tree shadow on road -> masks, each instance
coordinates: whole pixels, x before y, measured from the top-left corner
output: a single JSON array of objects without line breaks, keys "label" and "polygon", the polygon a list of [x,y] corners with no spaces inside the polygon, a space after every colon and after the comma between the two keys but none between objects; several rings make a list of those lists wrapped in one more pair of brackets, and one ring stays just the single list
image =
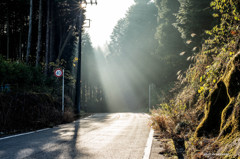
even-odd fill
[{"label": "tree shadow on road", "polygon": [[115,117],[105,114],[101,114],[103,115],[94,116],[90,118],[87,118],[76,121],[73,123],[61,125],[47,130],[41,131],[27,135],[19,136],[21,137],[11,138],[7,139],[0,142],[0,158],[24,158],[39,159],[44,158],[48,159],[61,158],[91,158],[91,154],[89,154],[89,150],[86,148],[80,147],[81,142],[80,137],[80,130],[83,129],[88,128],[88,131],[92,131],[98,128],[94,126],[88,127],[93,122],[99,123],[103,123],[107,121],[107,120],[111,122]]}]

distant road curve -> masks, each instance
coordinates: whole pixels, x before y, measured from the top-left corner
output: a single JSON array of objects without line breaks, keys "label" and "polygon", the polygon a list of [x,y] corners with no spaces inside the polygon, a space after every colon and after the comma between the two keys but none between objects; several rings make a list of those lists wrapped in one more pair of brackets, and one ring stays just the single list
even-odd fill
[{"label": "distant road curve", "polygon": [[148,126],[148,115],[143,113],[104,113],[100,114],[96,114],[90,117],[85,118],[70,124],[61,125],[61,126],[30,134],[0,140],[0,159],[20,159],[24,158],[29,159],[142,159],[144,155],[144,151],[147,141],[150,129]]}]

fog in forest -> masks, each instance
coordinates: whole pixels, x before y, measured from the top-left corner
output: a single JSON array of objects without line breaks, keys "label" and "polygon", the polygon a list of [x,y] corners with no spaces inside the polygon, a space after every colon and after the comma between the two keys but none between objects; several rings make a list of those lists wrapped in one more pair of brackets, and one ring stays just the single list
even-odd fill
[{"label": "fog in forest", "polygon": [[[109,42],[106,43],[104,47],[94,48],[91,42],[91,37],[86,31],[83,36],[82,48],[82,98],[81,98],[83,110],[90,111],[99,111],[103,112],[110,111],[116,112],[117,111],[148,111],[149,108],[157,107],[161,103],[167,102],[175,94],[171,89],[175,87],[177,83],[182,83],[187,69],[194,60],[194,56],[201,47],[201,40],[203,31],[202,26],[198,26],[195,30],[190,30],[185,27],[188,23],[182,25],[182,20],[186,15],[178,14],[179,8],[184,7],[180,2],[164,1],[135,0],[135,2],[127,11],[124,17],[118,20],[112,31]],[[209,23],[212,19],[211,14],[207,12],[206,17]],[[201,22],[206,29],[214,25],[208,25]]]},{"label": "fog in forest", "polygon": [[[151,107],[159,101],[159,94],[157,90],[165,89],[173,79],[176,79],[176,72],[170,70],[174,67],[175,70],[179,70],[181,66],[173,66],[174,58],[166,57],[161,56],[158,52],[159,46],[156,36],[156,32],[158,25],[158,17],[157,19],[158,10],[154,2],[145,0],[137,0],[135,4],[131,6],[124,17],[118,20],[117,24],[113,29],[110,42],[106,44],[104,48],[92,48],[92,50],[94,59],[87,60],[96,67],[96,77],[90,77],[98,80],[98,84],[102,90],[103,103],[102,101],[101,104],[91,105],[86,105],[86,109],[93,110],[108,111],[113,112],[120,111],[128,111],[139,112],[148,111],[149,103],[149,86],[153,84],[156,86],[154,90],[152,86],[151,99]],[[89,64],[82,65],[87,69],[82,68],[83,71],[91,72],[93,68],[91,67],[87,67]],[[83,52],[83,56],[88,52],[89,48],[86,48]],[[167,51],[162,48],[161,52]],[[169,62],[165,59],[170,58]],[[83,49],[86,44],[83,43]]]},{"label": "fog in forest", "polygon": [[143,74],[142,70],[139,69],[135,60],[127,59],[119,57],[116,57],[113,62],[109,56],[100,58],[97,56],[104,56],[102,55],[97,55],[98,54],[103,54],[100,52],[96,52],[96,64],[97,62],[98,73],[100,78],[101,86],[103,87],[104,97],[106,101],[108,111],[144,111],[147,106],[148,85],[149,81]]}]

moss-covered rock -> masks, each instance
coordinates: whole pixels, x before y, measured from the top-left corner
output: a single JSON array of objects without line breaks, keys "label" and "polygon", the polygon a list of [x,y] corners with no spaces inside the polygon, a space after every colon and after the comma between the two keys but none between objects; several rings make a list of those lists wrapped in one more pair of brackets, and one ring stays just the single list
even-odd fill
[{"label": "moss-covered rock", "polygon": [[197,128],[195,133],[195,137],[208,136],[216,136],[226,134],[230,132],[239,127],[239,113],[236,113],[238,105],[234,104],[236,103],[236,99],[240,91],[240,67],[239,69],[240,61],[240,52],[234,56],[228,63],[227,67],[224,74],[222,78],[218,81],[217,86],[214,91],[210,94],[205,107],[205,112],[204,110],[205,115],[203,119]]}]

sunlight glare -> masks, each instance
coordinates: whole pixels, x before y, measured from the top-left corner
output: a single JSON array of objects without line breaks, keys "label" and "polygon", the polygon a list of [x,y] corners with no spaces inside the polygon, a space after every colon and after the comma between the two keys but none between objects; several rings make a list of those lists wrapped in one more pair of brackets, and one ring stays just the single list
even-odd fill
[{"label": "sunlight glare", "polygon": [[90,35],[92,42],[94,47],[103,47],[106,43],[110,41],[110,36],[112,32],[114,27],[119,19],[124,17],[129,7],[134,4],[134,0],[98,0],[98,1],[97,5],[87,5],[86,11],[86,15],[87,19],[91,19],[91,27],[85,29]]},{"label": "sunlight glare", "polygon": [[87,6],[86,2],[85,1],[81,1],[83,2],[80,2],[79,6],[80,4],[80,8],[86,8]]}]

